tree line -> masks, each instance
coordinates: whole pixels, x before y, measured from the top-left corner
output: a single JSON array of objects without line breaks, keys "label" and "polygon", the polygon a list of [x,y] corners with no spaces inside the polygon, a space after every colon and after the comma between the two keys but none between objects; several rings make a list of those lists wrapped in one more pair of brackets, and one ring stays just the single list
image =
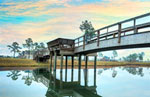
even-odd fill
[{"label": "tree line", "polygon": [[20,56],[22,53],[22,51],[20,51],[24,48],[28,49],[27,50],[28,53],[29,51],[29,56],[30,56],[32,51],[37,51],[37,50],[46,48],[44,43],[42,41],[41,43],[33,42],[32,38],[28,38],[26,39],[24,44],[22,44],[22,48],[19,44],[20,43],[14,42],[10,45],[7,45],[7,46],[12,53],[13,53],[13,57],[15,58],[16,57],[16,53],[18,53]]}]

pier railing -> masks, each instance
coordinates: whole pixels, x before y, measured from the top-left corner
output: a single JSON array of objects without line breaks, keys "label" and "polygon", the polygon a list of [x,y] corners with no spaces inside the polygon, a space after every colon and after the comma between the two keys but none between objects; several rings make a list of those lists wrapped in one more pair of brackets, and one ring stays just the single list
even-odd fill
[{"label": "pier railing", "polygon": [[83,46],[83,50],[85,47],[85,45],[92,43],[97,42],[97,46],[99,46],[100,42],[101,41],[114,38],[118,38],[118,43],[121,43],[121,37],[127,36],[129,35],[138,34],[144,32],[149,32],[150,30],[150,13],[148,13],[146,14],[132,18],[116,23],[99,29],[94,31],[94,35],[90,36],[92,35],[86,35],[88,34],[79,37],[75,39],[75,46],[76,48],[79,47]]}]

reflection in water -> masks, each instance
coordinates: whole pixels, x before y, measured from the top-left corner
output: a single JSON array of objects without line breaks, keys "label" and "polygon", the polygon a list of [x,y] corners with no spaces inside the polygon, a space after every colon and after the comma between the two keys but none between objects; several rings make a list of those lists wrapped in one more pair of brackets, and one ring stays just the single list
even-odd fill
[{"label": "reflection in water", "polygon": [[129,72],[131,74],[136,75],[140,75],[142,78],[144,76],[143,69],[142,67],[135,68],[131,67],[127,67],[122,69],[125,70]]},{"label": "reflection in water", "polygon": [[25,84],[28,86],[30,86],[32,82],[33,79],[34,81],[33,75],[32,77],[32,72],[28,70],[24,72],[28,73],[28,74],[23,76],[22,79],[23,80],[25,80]]},{"label": "reflection in water", "polygon": [[11,71],[9,72],[11,73],[8,73],[7,77],[11,77],[13,81],[14,80],[17,80],[18,78],[18,76],[22,75],[18,73],[21,71],[15,70]]},{"label": "reflection in water", "polygon": [[[40,81],[42,83],[46,86],[48,87],[47,94],[46,92],[46,97],[67,97],[65,96],[74,97],[101,97],[101,96],[97,94],[96,90],[96,86],[88,86],[87,83],[87,73],[86,75],[85,73],[89,72],[87,71],[89,70],[84,70],[84,75],[85,75],[84,78],[85,76],[84,81],[85,79],[85,85],[80,85],[82,84],[78,81],[72,81],[74,80],[69,81],[66,81],[66,75],[65,77],[65,81],[62,80],[63,78],[62,74],[60,74],[60,79],[56,78],[55,73],[54,71],[53,74],[48,71],[49,70],[43,69],[38,69],[33,71],[33,74],[36,79],[36,81]],[[72,77],[74,76],[71,76],[71,79],[73,79]],[[62,73],[61,71],[60,69],[60,73]]]},{"label": "reflection in water", "polygon": [[[132,84],[131,84],[128,82],[127,82],[130,77],[126,77],[131,74],[134,75],[138,75],[136,81],[140,85],[143,86],[138,88],[143,90],[139,90],[144,93],[144,88],[142,87],[144,87],[148,88],[147,85],[143,85],[147,82],[145,80],[144,84],[143,81],[139,80],[137,79],[142,78],[142,77],[146,79],[147,78],[146,74],[144,75],[146,68],[144,69],[143,68],[143,67],[118,67],[98,69],[98,71],[97,73],[95,68],[94,70],[92,69],[81,69],[81,66],[78,70],[76,69],[72,66],[71,70],[69,69],[67,69],[63,70],[62,68],[55,70],[51,70],[51,72],[47,69],[37,69],[32,71],[26,70],[28,71],[21,72],[17,70],[11,71],[7,74],[7,77],[9,77],[13,80],[22,80],[26,81],[23,83],[28,86],[32,87],[33,81],[36,82],[41,83],[48,88],[44,92],[45,96],[48,97],[101,97],[101,95],[105,97],[111,97],[109,93],[114,92],[113,97],[121,97],[119,96],[114,96],[118,93],[116,92],[119,92],[122,93],[127,91],[128,90],[122,92],[123,91],[120,92],[121,88],[121,87],[117,90],[115,90],[117,85],[122,85],[122,88],[124,84],[125,86],[124,88],[129,85],[130,85],[130,87],[134,83],[133,87],[130,89],[131,88],[127,88],[127,89],[131,91],[132,88],[135,87],[136,83],[133,82],[131,82]],[[110,78],[109,80],[108,78],[109,76],[106,75],[110,75]],[[114,78],[118,79],[119,80],[114,80]],[[150,97],[148,96],[142,96],[145,97]],[[150,68],[147,68],[147,70],[149,73],[148,69]],[[124,75],[120,76],[122,75],[120,74],[126,74]],[[22,77],[21,79],[17,77]],[[97,76],[96,78],[96,74],[98,74]],[[121,84],[118,83],[121,82]],[[93,71],[95,72],[90,72]],[[65,73],[67,72],[68,74]],[[125,97],[127,96],[122,96]],[[90,87],[89,85],[90,83]],[[110,88],[110,92],[109,90]]]},{"label": "reflection in water", "polygon": [[[142,77],[144,76],[143,69],[143,67],[123,67],[120,69],[124,70],[133,75],[138,75]],[[100,69],[99,68],[98,73],[100,76],[103,72],[104,71],[108,70],[112,70],[112,77],[115,78],[117,74],[117,70],[116,72],[115,68],[103,68],[105,69]],[[149,69],[148,67],[147,69]]]}]

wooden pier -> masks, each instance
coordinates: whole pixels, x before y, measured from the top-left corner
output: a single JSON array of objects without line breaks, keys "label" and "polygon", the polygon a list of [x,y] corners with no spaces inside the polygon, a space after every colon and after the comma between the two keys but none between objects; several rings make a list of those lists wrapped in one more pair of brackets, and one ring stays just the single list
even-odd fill
[{"label": "wooden pier", "polygon": [[[39,58],[50,59],[50,63],[51,71],[53,66],[53,71],[56,71],[57,63],[57,58],[60,57],[61,61],[61,68],[63,68],[63,65],[65,65],[66,70],[68,66],[68,57],[71,57],[72,62],[72,68],[74,68],[74,57],[77,57],[78,61],[78,66],[79,72],[80,74],[81,64],[81,57],[84,56],[85,58],[85,68],[87,68],[88,62],[88,56],[93,56],[94,58],[94,68],[96,68],[97,54],[97,52],[112,50],[125,49],[131,48],[135,48],[150,47],[150,13],[149,13],[142,15],[132,18],[113,24],[99,29],[94,31],[95,34],[90,38],[88,39],[84,38],[88,36],[89,35],[84,35],[79,37],[75,39],[71,39],[59,38],[51,41],[47,43],[48,47],[46,51],[45,49],[46,52],[42,51],[37,51],[39,52],[35,55],[35,59]],[[65,58],[65,64],[62,63]],[[41,54],[39,53],[44,52]],[[80,75],[79,78],[80,80]]]}]

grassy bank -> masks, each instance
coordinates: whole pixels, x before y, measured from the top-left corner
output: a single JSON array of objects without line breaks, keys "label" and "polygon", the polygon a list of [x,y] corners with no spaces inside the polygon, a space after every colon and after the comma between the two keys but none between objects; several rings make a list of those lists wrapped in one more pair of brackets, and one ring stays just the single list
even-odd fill
[{"label": "grassy bank", "polygon": [[47,66],[47,64],[39,63],[36,62],[32,60],[28,59],[23,59],[9,58],[0,58],[0,66],[3,67],[23,67],[34,66],[32,67],[37,66]]},{"label": "grassy bank", "polygon": [[[49,66],[49,62],[45,63],[38,63],[32,60],[28,59],[22,59],[8,58],[0,58],[0,66],[3,67],[23,67],[34,66],[32,67],[37,66]],[[100,66],[118,66],[133,65],[146,65],[148,66],[149,65],[150,67],[150,63],[144,62],[117,62],[103,61],[97,61],[97,65]],[[94,62],[93,61],[89,61],[88,64],[88,65],[92,66],[90,65],[94,65]],[[78,61],[76,59],[74,62],[75,67],[76,66],[78,65]],[[60,63],[60,60],[57,60],[57,64],[59,67]],[[71,65],[71,61],[69,59],[68,61],[68,65]],[[86,62],[82,61],[82,65],[85,65],[85,63]],[[65,61],[62,63],[65,64]]]}]

